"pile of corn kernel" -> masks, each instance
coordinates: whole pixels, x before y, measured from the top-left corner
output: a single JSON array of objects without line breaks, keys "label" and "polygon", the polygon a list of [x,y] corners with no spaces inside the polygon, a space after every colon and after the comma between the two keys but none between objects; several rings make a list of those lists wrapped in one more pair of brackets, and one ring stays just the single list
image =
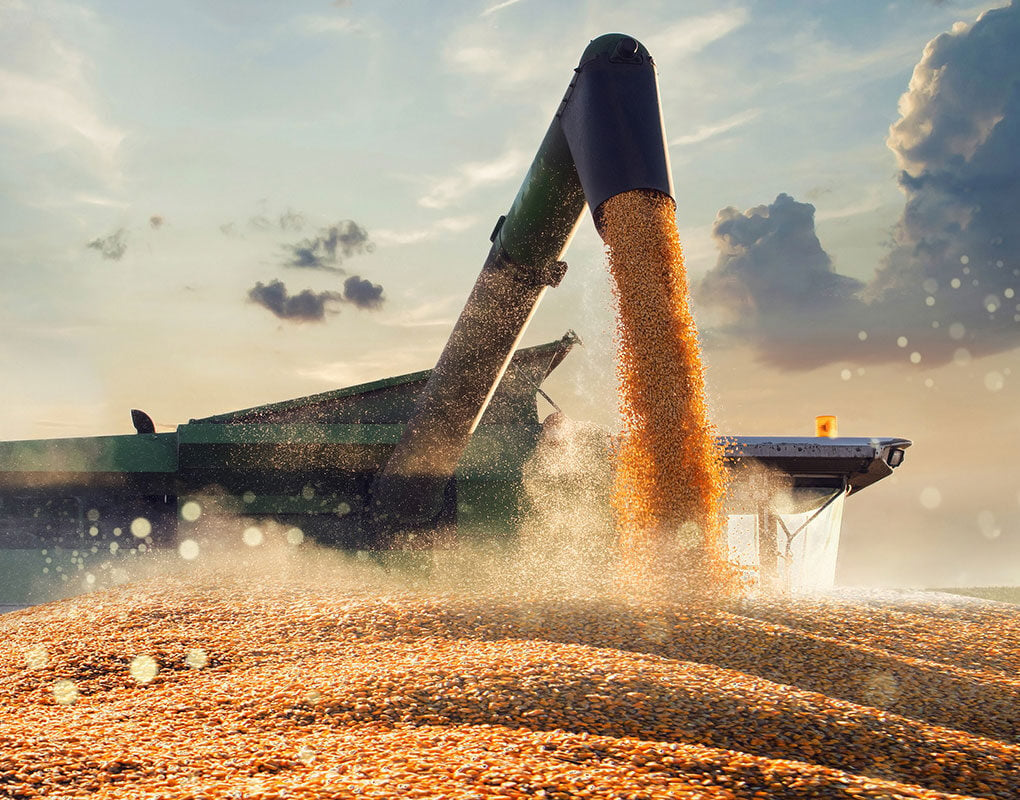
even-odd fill
[{"label": "pile of corn kernel", "polygon": [[727,564],[722,505],[726,477],[722,449],[716,441],[706,403],[704,369],[696,326],[691,312],[689,290],[672,198],[662,194],[637,190],[616,195],[600,205],[601,233],[606,243],[617,308],[616,340],[621,443],[617,457],[614,499],[625,570],[640,584],[682,575],[694,592],[734,593],[738,588]]},{"label": "pile of corn kernel", "polygon": [[0,616],[0,796],[15,798],[489,798],[869,798],[1020,797],[1020,608],[999,604],[921,598],[915,602],[745,601],[719,605],[576,598],[465,596],[345,588],[339,583],[195,570],[184,577],[156,578]]}]

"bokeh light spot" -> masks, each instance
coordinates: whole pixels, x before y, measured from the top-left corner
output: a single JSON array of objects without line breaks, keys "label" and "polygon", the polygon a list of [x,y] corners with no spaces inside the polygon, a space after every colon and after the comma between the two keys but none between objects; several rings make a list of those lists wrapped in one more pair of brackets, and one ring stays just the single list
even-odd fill
[{"label": "bokeh light spot", "polygon": [[152,531],[152,526],[148,519],[142,517],[138,517],[133,520],[130,525],[130,529],[133,536],[140,539],[143,539],[150,535]]},{"label": "bokeh light spot", "polygon": [[143,654],[135,657],[130,663],[129,670],[131,676],[138,684],[148,684],[155,678],[158,672],[158,665],[155,659],[148,655]]},{"label": "bokeh light spot", "polygon": [[180,511],[181,518],[188,522],[194,522],[199,519],[202,513],[201,505],[197,501],[189,500],[182,505]]},{"label": "bokeh light spot", "polygon": [[242,535],[242,538],[245,544],[251,547],[255,547],[262,544],[264,537],[262,530],[257,527],[252,526],[245,529]]},{"label": "bokeh light spot", "polygon": [[53,684],[52,691],[53,697],[56,703],[67,706],[74,704],[77,700],[79,696],[79,692],[74,682],[67,679],[60,679]]},{"label": "bokeh light spot", "polygon": [[929,486],[924,488],[921,492],[919,497],[920,503],[925,509],[932,510],[939,508],[942,502],[942,495],[938,488]]},{"label": "bokeh light spot", "polygon": [[994,513],[988,510],[982,510],[978,515],[977,519],[979,528],[983,536],[991,540],[999,538],[1002,532],[1001,528],[998,524]]},{"label": "bokeh light spot", "polygon": [[285,536],[287,543],[293,546],[299,546],[304,540],[304,533],[300,528],[292,527],[286,531]]},{"label": "bokeh light spot", "polygon": [[200,669],[205,667],[208,662],[208,658],[204,649],[200,648],[192,648],[187,651],[185,658],[185,665],[190,669]]},{"label": "bokeh light spot", "polygon": [[992,370],[986,373],[984,380],[985,387],[990,391],[999,391],[1005,386],[1005,380],[1003,375],[1001,372]]},{"label": "bokeh light spot", "polygon": [[28,669],[33,670],[43,669],[48,665],[48,653],[44,646],[38,645],[28,648],[25,654],[25,664]]},{"label": "bokeh light spot", "polygon": [[197,541],[190,539],[184,539],[179,543],[178,550],[179,556],[185,560],[195,560],[198,556],[200,552],[200,547]]}]

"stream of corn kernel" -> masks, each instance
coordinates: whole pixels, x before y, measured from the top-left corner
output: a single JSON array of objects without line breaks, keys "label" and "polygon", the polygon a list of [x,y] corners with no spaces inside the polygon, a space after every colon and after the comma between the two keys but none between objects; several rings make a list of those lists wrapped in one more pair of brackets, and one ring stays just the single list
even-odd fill
[{"label": "stream of corn kernel", "polygon": [[704,371],[672,199],[659,193],[636,190],[614,196],[601,205],[601,232],[606,243],[617,306],[617,356],[621,441],[617,457],[614,499],[625,578],[654,590],[679,591],[701,596],[733,593],[735,580],[727,566],[722,502],[725,489],[725,469],[706,405]]}]

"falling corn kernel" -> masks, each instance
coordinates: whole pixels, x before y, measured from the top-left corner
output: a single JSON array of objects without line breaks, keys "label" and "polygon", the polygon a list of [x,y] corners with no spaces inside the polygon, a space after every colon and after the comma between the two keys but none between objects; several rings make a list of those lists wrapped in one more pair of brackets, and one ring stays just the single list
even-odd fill
[{"label": "falling corn kernel", "polygon": [[606,242],[618,311],[616,338],[622,431],[617,460],[614,499],[626,579],[660,588],[715,595],[731,593],[733,580],[727,565],[722,505],[726,482],[722,456],[706,406],[704,372],[672,199],[659,193],[633,191],[614,196],[601,206],[602,235]]}]

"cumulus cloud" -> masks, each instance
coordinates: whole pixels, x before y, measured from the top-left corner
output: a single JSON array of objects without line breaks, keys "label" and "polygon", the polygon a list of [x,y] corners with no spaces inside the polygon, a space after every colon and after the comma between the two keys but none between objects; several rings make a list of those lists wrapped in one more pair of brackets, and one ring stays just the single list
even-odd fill
[{"label": "cumulus cloud", "polygon": [[[1016,279],[1020,249],[1020,48],[1020,5],[1014,4],[987,12],[971,27],[960,24],[928,44],[900,104],[901,119],[891,127],[888,142],[902,169],[898,181],[908,200],[895,232],[895,246],[873,289],[881,295],[899,295],[928,280],[938,285],[940,300],[955,278],[962,284],[950,299],[963,315],[968,307],[986,308],[985,298],[1020,288]],[[988,333],[1005,325],[1017,331],[1013,313],[972,319]]]},{"label": "cumulus cloud", "polygon": [[324,270],[341,273],[345,272],[338,266],[345,258],[372,251],[374,247],[366,230],[352,220],[344,220],[336,224],[320,230],[316,236],[291,245],[285,245],[284,249],[289,255],[285,266]]},{"label": "cumulus cloud", "polygon": [[127,246],[127,232],[123,227],[115,232],[106,236],[93,239],[87,243],[86,247],[97,251],[101,254],[103,258],[113,260],[120,260],[126,252]]},{"label": "cumulus cloud", "polygon": [[383,292],[383,287],[359,276],[355,275],[345,279],[343,296],[345,300],[359,308],[375,310],[382,307],[384,301]]},{"label": "cumulus cloud", "polygon": [[282,281],[275,279],[268,284],[258,282],[248,293],[249,300],[264,307],[281,319],[298,322],[315,321],[324,321],[329,303],[342,301],[343,297],[341,293],[332,291],[314,292],[308,288],[292,296]]},{"label": "cumulus cloud", "polygon": [[934,365],[1020,346],[1020,63],[1020,6],[1015,3],[986,13],[972,26],[960,24],[928,44],[900,104],[901,117],[891,128],[887,143],[900,164],[899,184],[907,199],[889,253],[867,286],[837,273],[814,233],[814,207],[781,194],[773,204],[743,212],[724,208],[712,229],[721,255],[697,291],[704,302],[730,315],[721,329],[733,339],[751,344],[766,361],[787,368],[809,368],[838,360],[879,361],[906,359],[915,364]]},{"label": "cumulus cloud", "polygon": [[365,310],[378,310],[385,302],[383,287],[357,275],[346,278],[342,291],[328,291],[315,292],[309,288],[292,295],[282,280],[274,279],[267,284],[260,281],[247,292],[248,300],[265,308],[281,319],[297,322],[322,322],[328,313],[338,313],[337,304],[346,303]]},{"label": "cumulus cloud", "polygon": [[[814,206],[781,193],[774,202],[741,212],[731,206],[720,211],[711,231],[719,252],[718,262],[697,287],[697,300],[722,311],[722,332],[732,339],[752,343],[768,362],[784,367],[813,366],[826,360],[834,348],[842,349],[848,320],[861,312],[862,302],[856,297],[863,284],[834,270],[831,258],[821,246],[814,227]],[[832,325],[835,318],[841,320],[840,325]]]}]

